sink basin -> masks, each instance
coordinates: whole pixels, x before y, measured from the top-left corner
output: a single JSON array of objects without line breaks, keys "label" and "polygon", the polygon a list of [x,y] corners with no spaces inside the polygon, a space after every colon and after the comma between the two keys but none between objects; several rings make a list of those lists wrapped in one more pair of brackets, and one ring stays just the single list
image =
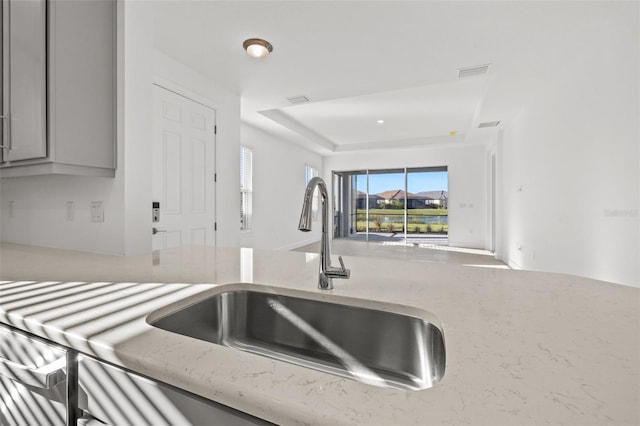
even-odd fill
[{"label": "sink basin", "polygon": [[398,305],[288,290],[252,285],[237,285],[242,287],[225,290],[218,288],[216,293],[177,303],[178,307],[170,311],[162,310],[150,315],[147,320],[151,325],[170,332],[303,366],[377,386],[416,390],[432,387],[442,379],[445,371],[445,348],[443,331],[431,314],[417,309]]}]

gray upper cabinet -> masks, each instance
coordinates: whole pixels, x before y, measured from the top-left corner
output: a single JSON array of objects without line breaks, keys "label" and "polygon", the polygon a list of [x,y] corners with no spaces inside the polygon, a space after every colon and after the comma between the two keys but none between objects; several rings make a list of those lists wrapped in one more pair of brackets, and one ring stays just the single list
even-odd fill
[{"label": "gray upper cabinet", "polygon": [[3,57],[7,72],[3,73],[5,81],[3,95],[3,121],[5,129],[3,136],[3,159],[7,162],[41,158],[46,157],[46,105],[42,100],[46,98],[46,6],[44,1],[18,1],[4,2],[3,19],[4,34],[3,41]]},{"label": "gray upper cabinet", "polygon": [[116,0],[2,0],[2,123],[0,158],[0,176],[8,177],[43,174],[68,174],[102,176],[115,176],[116,161]]}]

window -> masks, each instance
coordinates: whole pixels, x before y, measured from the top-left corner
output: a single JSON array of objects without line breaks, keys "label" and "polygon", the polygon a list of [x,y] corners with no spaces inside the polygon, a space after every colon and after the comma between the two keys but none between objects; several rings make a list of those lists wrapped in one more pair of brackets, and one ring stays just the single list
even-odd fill
[{"label": "window", "polygon": [[[305,185],[307,185],[311,179],[319,176],[318,170],[313,167],[309,165],[305,165]],[[318,219],[318,207],[320,200],[320,194],[318,190],[316,190],[315,195],[312,201],[312,216],[314,221]]]},{"label": "window", "polygon": [[337,225],[334,232],[334,237],[349,237],[355,233],[368,239],[372,234],[377,240],[413,242],[427,242],[435,244],[448,244],[449,225],[448,218],[448,166],[443,166],[394,169],[366,170],[339,172],[334,172],[337,182],[338,201],[335,205],[334,218]]},{"label": "window", "polygon": [[311,179],[318,176],[318,170],[313,167],[309,165],[305,165],[305,177],[306,175],[305,185],[308,184]]},{"label": "window", "polygon": [[240,230],[249,230],[251,225],[252,203],[252,152],[248,147],[241,146],[240,149]]}]

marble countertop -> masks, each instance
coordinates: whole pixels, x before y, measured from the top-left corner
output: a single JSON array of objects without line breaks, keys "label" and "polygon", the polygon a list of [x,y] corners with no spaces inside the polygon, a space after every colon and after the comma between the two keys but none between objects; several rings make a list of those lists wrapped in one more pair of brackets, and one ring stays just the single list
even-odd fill
[{"label": "marble countertop", "polygon": [[136,257],[112,257],[2,243],[0,247],[0,321],[229,406],[279,424],[459,425],[463,424],[522,425],[557,424],[586,425],[640,425],[640,289],[565,275],[428,263],[345,257],[344,262],[351,271],[351,280],[337,280],[330,294],[403,305],[429,311],[441,321],[446,340],[447,364],[444,379],[433,388],[417,391],[381,388],[178,335],[149,326],[145,318],[154,311],[189,296],[227,284],[246,283],[316,292],[318,256],[314,254],[231,248],[179,248]]}]

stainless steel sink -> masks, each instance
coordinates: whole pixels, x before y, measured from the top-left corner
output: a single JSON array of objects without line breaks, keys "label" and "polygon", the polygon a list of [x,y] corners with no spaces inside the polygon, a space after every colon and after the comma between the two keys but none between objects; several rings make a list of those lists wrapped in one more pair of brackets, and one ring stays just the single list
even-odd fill
[{"label": "stainless steel sink", "polygon": [[269,292],[257,291],[263,287],[244,285],[243,289],[223,291],[198,300],[188,300],[171,312],[159,311],[149,316],[148,320],[151,325],[175,333],[345,377],[377,386],[416,390],[432,387],[442,379],[445,371],[445,348],[443,332],[437,321],[427,312],[408,307],[294,291],[267,287]]}]

